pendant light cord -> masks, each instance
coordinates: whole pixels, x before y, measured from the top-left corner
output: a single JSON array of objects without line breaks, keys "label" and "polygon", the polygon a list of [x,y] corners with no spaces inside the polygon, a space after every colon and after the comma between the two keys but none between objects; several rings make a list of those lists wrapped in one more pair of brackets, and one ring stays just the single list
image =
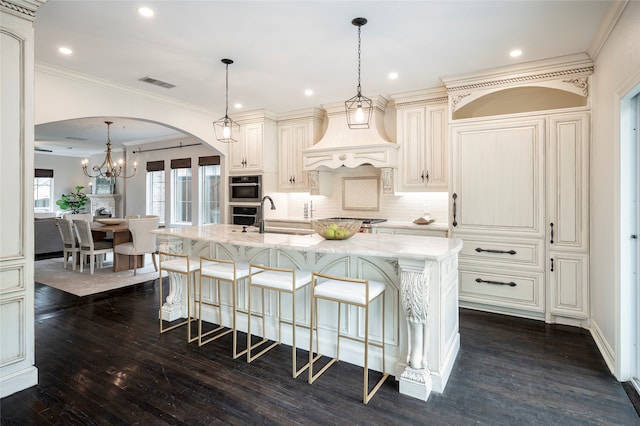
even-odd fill
[{"label": "pendant light cord", "polygon": [[357,92],[359,98],[361,95],[361,77],[360,79],[361,71],[361,25],[358,25],[358,83]]},{"label": "pendant light cord", "polygon": [[226,64],[226,84],[225,95],[226,93],[225,102],[225,117],[229,118],[228,117],[228,68],[229,64]]}]

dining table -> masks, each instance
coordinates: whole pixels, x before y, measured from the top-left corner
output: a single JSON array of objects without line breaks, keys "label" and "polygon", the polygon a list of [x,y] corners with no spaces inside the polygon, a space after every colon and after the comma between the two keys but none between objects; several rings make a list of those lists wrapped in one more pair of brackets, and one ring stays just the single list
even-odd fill
[{"label": "dining table", "polygon": [[[132,241],[132,238],[127,221],[123,221],[122,223],[116,224],[104,224],[97,222],[91,222],[91,229],[94,241],[100,241],[106,239],[109,234],[113,235],[113,246]],[[117,272],[134,269],[134,256],[116,253],[114,249],[113,258],[114,256],[113,268],[113,272]],[[144,255],[138,255],[137,265],[144,265]]]}]

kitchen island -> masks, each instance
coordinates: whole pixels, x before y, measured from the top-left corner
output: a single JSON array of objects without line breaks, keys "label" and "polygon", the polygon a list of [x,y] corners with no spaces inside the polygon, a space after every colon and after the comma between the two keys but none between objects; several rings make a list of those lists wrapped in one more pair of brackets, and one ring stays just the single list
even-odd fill
[{"label": "kitchen island", "polygon": [[[345,241],[325,240],[317,234],[305,235],[247,232],[240,225],[203,225],[156,230],[162,251],[172,253],[188,253],[196,257],[202,255],[281,267],[292,267],[334,275],[377,280],[385,282],[385,370],[399,380],[399,392],[426,401],[431,391],[443,392],[460,346],[458,327],[458,283],[457,258],[462,246],[461,240],[407,235],[357,234]],[[162,307],[163,318],[172,320],[187,317],[184,285],[179,277],[170,275],[170,291]],[[353,307],[343,307],[343,332],[361,338],[364,316]],[[363,347],[356,343],[348,341],[341,345],[340,360],[363,366]],[[273,339],[277,334],[276,320],[271,314],[277,311],[277,297],[271,296],[264,309],[269,325],[262,333]],[[296,300],[297,322],[309,325],[309,289]],[[336,330],[335,307],[328,307],[319,313],[319,327],[326,330]],[[202,309],[203,320],[231,326],[230,308],[225,310],[222,318],[217,318],[214,311]],[[326,355],[335,355],[335,343],[331,338],[320,342],[319,351]],[[374,352],[370,356],[369,368],[383,371],[381,353]],[[238,309],[246,309],[246,288],[241,286],[238,293]],[[239,331],[247,331],[245,315],[239,315],[237,324]],[[301,348],[307,350],[309,338],[301,334],[297,339]],[[289,315],[291,299],[283,298],[283,315]],[[216,299],[207,289],[215,286],[203,286],[203,300]],[[370,330],[373,339],[382,337],[382,330],[373,326]],[[290,330],[283,330],[282,343],[291,344]],[[229,291],[221,295],[223,305],[232,299]],[[380,314],[382,307],[381,303],[373,306],[373,315]],[[259,310],[261,306],[252,304],[252,310]]]}]

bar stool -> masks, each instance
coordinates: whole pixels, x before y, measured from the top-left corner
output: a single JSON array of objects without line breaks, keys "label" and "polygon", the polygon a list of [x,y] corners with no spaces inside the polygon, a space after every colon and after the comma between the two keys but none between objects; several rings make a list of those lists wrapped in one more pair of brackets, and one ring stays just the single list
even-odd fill
[{"label": "bar stool", "polygon": [[[237,349],[237,330],[236,321],[237,311],[247,313],[247,311],[237,310],[237,286],[240,280],[246,279],[249,275],[249,264],[232,260],[228,260],[212,258],[200,256],[200,269],[199,312],[202,313],[202,304],[206,304],[218,308],[218,314],[219,326],[204,333],[202,331],[202,315],[199,316],[198,325],[198,345],[202,346],[229,333],[233,333],[233,360],[247,352],[247,348],[238,354]],[[222,314],[220,286],[221,281],[232,283],[232,327],[225,330],[226,327],[222,325]],[[217,302],[203,302],[202,291],[202,284],[203,278],[207,278],[215,280],[217,285]],[[204,341],[202,338],[213,335]]]},{"label": "bar stool", "polygon": [[[336,357],[332,359],[314,375],[313,370],[313,364],[323,356],[318,352],[317,356],[313,357],[313,332],[310,332],[310,341],[308,382],[311,384],[339,359],[340,337],[364,343],[364,369],[363,392],[363,403],[367,404],[382,385],[388,376],[384,371],[385,354],[384,347],[384,320],[385,284],[378,281],[339,277],[314,272],[312,276],[311,299],[311,315],[312,327],[315,327],[316,345],[319,345],[317,317],[318,313],[317,301],[321,299],[338,303],[338,312]],[[341,335],[340,330],[340,306],[343,303],[365,309],[365,320],[364,339]],[[372,302],[382,295],[382,343],[369,342],[369,309]],[[382,349],[382,377],[369,393],[368,362],[369,346],[377,347]]]},{"label": "bar stool", "polygon": [[[198,336],[192,337],[191,328],[191,323],[196,319],[192,319],[191,310],[191,287],[192,281],[194,286],[194,294],[195,292],[195,274],[200,268],[200,263],[198,258],[192,258],[188,255],[175,253],[159,252],[160,262],[159,272],[160,290],[160,334],[172,330],[186,324],[188,329],[187,342],[190,343],[198,339]],[[162,275],[163,271],[170,273],[180,274],[186,277],[187,311],[187,318],[186,320],[168,327],[163,327],[162,308],[163,301],[162,282]],[[165,259],[173,258],[169,260]]]},{"label": "bar stool", "polygon": [[[272,267],[254,264],[250,264],[249,283],[247,348],[248,352],[247,363],[251,362],[281,343],[282,325],[283,323],[292,325],[292,375],[295,379],[309,366],[306,364],[298,370],[296,360],[296,325],[295,302],[297,291],[311,284],[311,272],[302,270]],[[270,340],[266,338],[264,290],[278,291],[278,337],[276,341],[257,354],[252,356],[251,351],[260,347]],[[260,288],[262,295],[262,314],[256,316],[262,317],[262,326],[263,338],[258,342],[252,345],[251,340],[251,289],[254,287]],[[284,292],[292,295],[292,314],[291,321],[283,319],[281,310],[282,302],[281,297]],[[309,328],[301,324],[300,327]]]}]

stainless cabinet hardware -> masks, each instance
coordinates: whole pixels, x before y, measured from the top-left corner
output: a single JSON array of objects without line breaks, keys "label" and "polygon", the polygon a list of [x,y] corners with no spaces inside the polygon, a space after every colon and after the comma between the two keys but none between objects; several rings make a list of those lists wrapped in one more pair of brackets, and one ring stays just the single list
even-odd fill
[{"label": "stainless cabinet hardware", "polygon": [[453,199],[453,220],[452,224],[455,228],[457,226],[457,222],[456,218],[457,212],[457,205],[456,201],[458,196],[457,197],[457,193],[453,193],[452,197]]},{"label": "stainless cabinet hardware", "polygon": [[476,252],[485,252],[497,254],[506,254],[515,255],[517,252],[513,250],[506,251],[502,250],[487,249],[483,249],[478,247],[478,248],[475,249]]},{"label": "stainless cabinet hardware", "polygon": [[504,282],[488,280],[484,280],[480,278],[476,278],[475,281],[478,283],[484,283],[498,285],[504,285],[514,287],[517,285],[515,282]]},{"label": "stainless cabinet hardware", "polygon": [[550,223],[550,230],[551,228],[550,235],[550,244],[553,244],[554,242],[554,224],[552,223]]}]

